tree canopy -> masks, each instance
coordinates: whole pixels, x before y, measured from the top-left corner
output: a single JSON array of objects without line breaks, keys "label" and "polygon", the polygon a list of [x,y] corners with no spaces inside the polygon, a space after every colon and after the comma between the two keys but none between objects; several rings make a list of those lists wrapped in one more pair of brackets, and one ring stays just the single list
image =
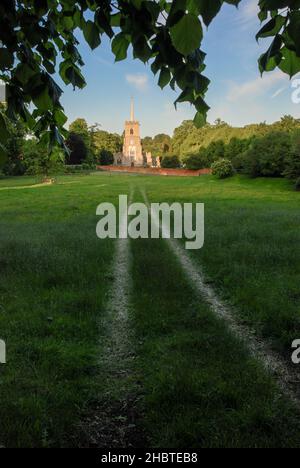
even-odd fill
[{"label": "tree canopy", "polygon": [[159,157],[161,157],[170,152],[171,148],[171,138],[169,135],[165,134],[159,134],[154,137],[145,137],[142,141],[143,150],[146,152],[151,152],[154,156]]},{"label": "tree canopy", "polygon": [[[202,147],[206,148],[211,145],[216,148],[220,147],[220,141],[227,145],[234,139],[243,140],[247,140],[254,137],[260,137],[273,132],[292,132],[300,129],[300,120],[287,115],[282,117],[280,121],[274,122],[273,124],[259,123],[252,124],[241,127],[232,127],[224,122],[219,126],[218,121],[213,125],[207,124],[201,128],[197,128],[192,121],[183,121],[181,125],[174,130],[174,134],[171,143],[171,149],[172,153],[177,155],[184,160],[186,156],[199,152]],[[231,154],[235,154],[234,141],[227,149]]]},{"label": "tree canopy", "polygon": [[[67,120],[60,101],[63,92],[54,79],[57,71],[65,84],[82,89],[86,84],[80,68],[84,65],[78,49],[77,31],[81,30],[86,41],[92,49],[98,48],[105,35],[111,39],[111,47],[117,61],[126,59],[130,45],[135,58],[149,64],[154,74],[158,76],[158,83],[161,88],[169,85],[180,93],[175,104],[187,101],[196,107],[195,123],[200,126],[205,123],[208,106],[205,101],[205,94],[210,81],[204,74],[206,53],[201,49],[204,30],[218,13],[224,2],[236,6],[243,0],[176,0],[170,1],[124,0],[0,0],[0,78],[7,84],[7,116],[12,119],[21,118],[25,123],[50,149],[56,144],[63,145],[66,134],[64,127]],[[292,77],[300,70],[300,0],[258,0],[258,15],[263,24],[256,39],[273,37],[271,45],[259,59],[260,72],[275,70],[276,66]],[[5,157],[5,147],[8,136],[5,118],[0,114],[0,159]]]}]

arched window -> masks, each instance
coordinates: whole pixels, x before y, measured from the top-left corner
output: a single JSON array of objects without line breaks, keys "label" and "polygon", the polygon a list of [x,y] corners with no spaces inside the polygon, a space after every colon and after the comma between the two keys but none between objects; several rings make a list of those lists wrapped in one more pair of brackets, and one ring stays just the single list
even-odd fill
[{"label": "arched window", "polygon": [[134,130],[132,128],[130,131],[130,135],[133,135],[134,134]]}]

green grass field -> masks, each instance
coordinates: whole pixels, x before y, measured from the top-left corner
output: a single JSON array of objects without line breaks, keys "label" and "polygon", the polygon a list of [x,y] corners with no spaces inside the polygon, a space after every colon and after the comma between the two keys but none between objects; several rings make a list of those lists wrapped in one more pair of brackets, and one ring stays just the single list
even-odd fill
[{"label": "green grass field", "polygon": [[[0,339],[6,340],[8,363],[0,366],[0,444],[9,447],[97,446],[97,432],[111,432],[99,438],[98,444],[103,447],[114,439],[114,431],[121,420],[124,431],[121,443],[157,447],[179,448],[188,447],[300,447],[300,410],[280,392],[275,380],[249,352],[244,344],[230,332],[225,322],[216,318],[204,299],[198,297],[165,240],[131,240],[128,270],[128,324],[117,338],[127,340],[131,358],[110,352],[110,328],[115,326],[109,314],[110,298],[114,284],[114,263],[117,241],[96,239],[96,206],[103,201],[117,203],[119,194],[128,194],[135,188],[134,201],[142,201],[141,188],[145,190],[151,202],[205,202],[206,240],[203,250],[189,252],[196,264],[204,270],[208,282],[232,309],[237,321],[248,326],[260,339],[269,339],[290,366],[291,342],[300,337],[300,251],[300,196],[286,180],[232,178],[221,182],[210,176],[193,178],[130,176],[98,173],[87,176],[61,176],[53,186],[33,187],[35,178],[0,179]],[[109,355],[118,357],[118,372],[107,368]],[[89,426],[93,427],[93,441],[89,440]],[[120,378],[123,363],[127,370]]]}]

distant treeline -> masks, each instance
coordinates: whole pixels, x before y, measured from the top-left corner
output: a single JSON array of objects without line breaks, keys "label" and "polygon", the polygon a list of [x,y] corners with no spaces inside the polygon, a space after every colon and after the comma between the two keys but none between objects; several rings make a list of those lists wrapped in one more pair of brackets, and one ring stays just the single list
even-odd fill
[{"label": "distant treeline", "polygon": [[[39,175],[37,174],[48,175],[66,171],[65,166],[70,166],[66,169],[74,170],[75,167],[87,169],[92,169],[98,164],[112,164],[114,160],[113,154],[122,151],[122,137],[117,134],[113,134],[102,130],[100,125],[96,124],[89,127],[85,119],[78,118],[70,126],[66,141],[66,146],[69,152],[68,154],[59,148],[49,153],[45,147],[40,145],[38,140],[35,137],[28,135],[24,126],[20,120],[15,122],[7,121],[8,125],[10,136],[7,142],[6,149],[7,159],[1,170],[7,175]],[[5,110],[0,108],[0,113]]]},{"label": "distant treeline", "polygon": [[236,138],[240,140],[247,140],[252,137],[259,137],[271,132],[289,132],[300,128],[300,119],[296,119],[291,116],[284,116],[281,120],[272,124],[262,123],[249,125],[242,127],[233,127],[224,122],[219,119],[213,124],[208,124],[201,128],[196,128],[192,121],[184,121],[179,127],[175,129],[172,140],[172,153],[182,158],[192,153],[196,153],[203,147],[208,147],[211,142],[222,141],[225,145],[229,143],[232,138]]},{"label": "distant treeline", "polygon": [[[232,127],[219,120],[213,125],[207,125],[200,129],[195,127],[192,121],[184,121],[181,126],[175,129],[173,137],[170,141],[170,151],[162,155],[162,167],[184,167],[194,170],[211,167],[215,168],[218,161],[224,161],[216,166],[226,169],[221,173],[229,175],[235,172],[246,174],[252,177],[286,177],[296,180],[300,178],[300,120],[289,116],[284,116],[281,120],[270,125],[265,123],[249,125],[242,128]],[[231,164],[232,170],[229,171],[228,160]]]},{"label": "distant treeline", "polygon": [[[201,128],[196,128],[192,121],[185,121],[174,131],[173,138],[165,134],[159,134],[154,137],[147,137],[142,140],[144,152],[151,152],[154,157],[160,157],[162,167],[185,167],[193,170],[212,167],[216,162],[223,161],[221,165],[217,164],[218,168],[222,168],[222,175],[228,175],[235,172],[247,174],[252,177],[266,176],[275,177],[287,177],[297,180],[300,176],[300,119],[296,119],[291,116],[284,116],[281,120],[270,125],[264,123],[248,125],[242,128],[232,127],[219,119],[213,124],[208,124]],[[114,160],[114,154],[122,152],[123,136],[103,130],[98,123],[89,127],[85,119],[78,118],[70,126],[66,141],[69,152],[68,156],[59,149],[50,156],[40,147],[38,142],[35,138],[29,139],[21,122],[9,122],[11,137],[7,144],[8,159],[3,171],[9,175],[16,175],[54,172],[63,168],[65,164],[70,166],[79,165],[92,168],[97,164],[112,164]]]}]

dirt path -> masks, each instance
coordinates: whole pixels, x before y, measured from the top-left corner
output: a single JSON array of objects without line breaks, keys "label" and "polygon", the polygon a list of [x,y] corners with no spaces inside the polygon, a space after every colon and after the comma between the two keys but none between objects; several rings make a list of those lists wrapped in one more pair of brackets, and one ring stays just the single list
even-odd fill
[{"label": "dirt path", "polygon": [[[136,404],[140,390],[134,374],[134,367],[135,353],[132,334],[132,327],[130,321],[130,292],[131,288],[130,267],[130,239],[118,239],[117,242],[112,274],[112,279],[106,311],[99,326],[103,348],[100,364],[103,371],[103,377],[105,392],[101,397],[100,403],[94,410],[92,415],[85,420],[83,429],[86,434],[83,439],[87,441],[84,446],[103,448],[121,448],[142,446],[144,437],[137,424],[138,416],[136,409]],[[127,221],[125,216],[121,224],[121,230],[126,232],[127,226]],[[128,204],[132,202],[135,191],[131,190]]]},{"label": "dirt path", "polygon": [[[299,386],[300,380],[300,372],[287,365],[283,357],[272,349],[272,344],[267,340],[263,340],[256,336],[250,328],[243,325],[238,322],[229,306],[222,302],[212,287],[208,285],[200,268],[192,259],[188,253],[179,242],[173,239],[166,239],[171,250],[178,260],[196,293],[209,304],[214,314],[225,321],[235,336],[245,344],[253,356],[261,361],[268,372],[272,374],[276,380],[282,392],[290,398],[300,407],[300,390]],[[141,192],[146,204],[150,207],[149,201],[145,191],[142,188]],[[151,220],[159,226],[159,220],[155,218]],[[161,230],[165,230],[164,225]]]},{"label": "dirt path", "polygon": [[51,182],[45,182],[43,183],[38,183],[33,185],[21,186],[2,187],[0,187],[0,191],[17,190],[31,189],[34,188],[48,187],[54,184]]}]

